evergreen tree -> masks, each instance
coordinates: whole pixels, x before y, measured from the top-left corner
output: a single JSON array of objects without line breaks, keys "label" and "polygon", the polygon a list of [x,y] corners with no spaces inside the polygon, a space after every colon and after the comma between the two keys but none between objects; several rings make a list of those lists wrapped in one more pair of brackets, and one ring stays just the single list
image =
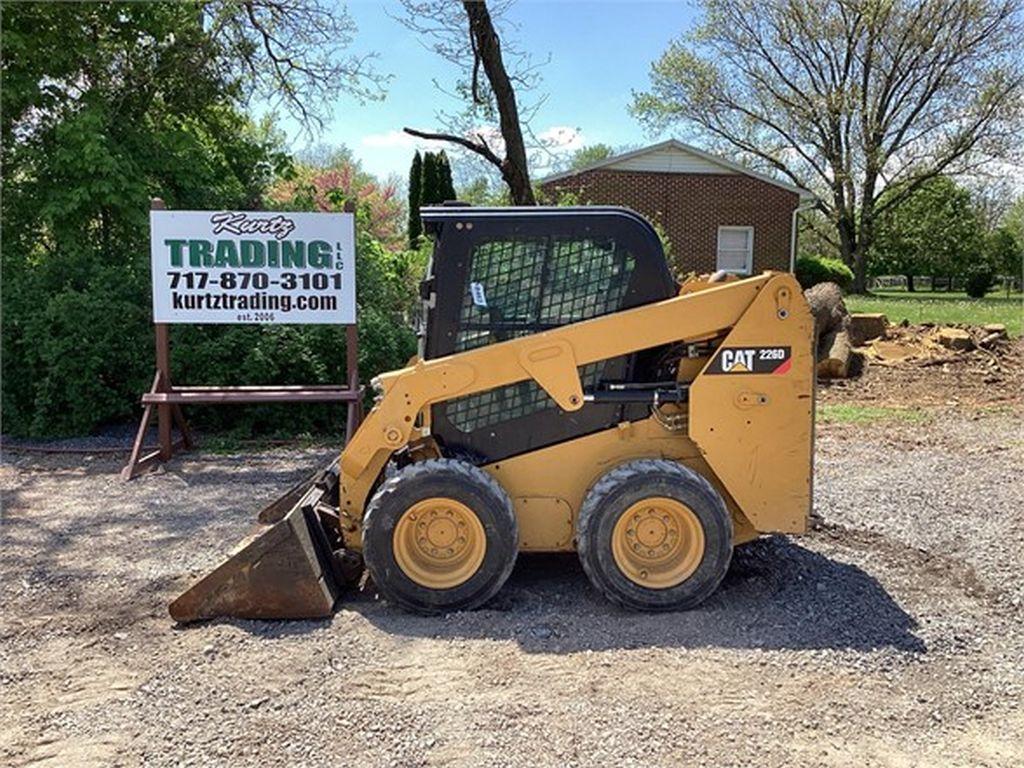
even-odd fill
[{"label": "evergreen tree", "polygon": [[417,149],[414,155],[411,165],[409,175],[408,202],[408,238],[410,248],[416,248],[422,232],[422,223],[419,213],[419,209],[422,203],[423,161],[421,154]]},{"label": "evergreen tree", "polygon": [[457,197],[453,182],[451,168],[448,157],[445,151],[441,150],[438,154],[438,165],[439,193],[440,197],[438,201],[442,203],[449,200],[456,200]]},{"label": "evergreen tree", "polygon": [[426,151],[423,156],[422,178],[420,198],[420,206],[427,206],[441,202],[440,195],[440,183],[438,154]]}]

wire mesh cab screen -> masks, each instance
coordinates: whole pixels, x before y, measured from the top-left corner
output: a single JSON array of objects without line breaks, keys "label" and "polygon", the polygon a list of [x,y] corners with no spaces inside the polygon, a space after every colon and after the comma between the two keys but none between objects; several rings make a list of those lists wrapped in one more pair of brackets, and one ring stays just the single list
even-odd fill
[{"label": "wire mesh cab screen", "polygon": [[455,351],[461,351],[595,317],[619,309],[635,265],[635,258],[612,240],[551,238],[501,239],[481,242],[473,247],[468,279],[464,289]]},{"label": "wire mesh cab screen", "polygon": [[[422,349],[427,359],[486,346],[673,296],[676,287],[667,268],[660,243],[647,221],[623,209],[483,209],[449,208],[424,210],[424,220],[437,236],[426,298],[426,335]],[[450,449],[486,461],[493,461],[615,425],[624,416],[621,406],[590,404],[571,414],[563,412],[534,381],[524,381],[442,403],[432,408],[433,434]],[[582,367],[580,373],[585,389],[601,379],[623,381],[635,374],[635,356],[625,356]]]}]

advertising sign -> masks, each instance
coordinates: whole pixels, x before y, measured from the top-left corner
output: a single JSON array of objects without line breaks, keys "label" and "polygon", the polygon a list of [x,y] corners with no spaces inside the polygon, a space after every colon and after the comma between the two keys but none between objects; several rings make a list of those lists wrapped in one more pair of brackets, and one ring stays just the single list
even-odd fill
[{"label": "advertising sign", "polygon": [[151,212],[151,254],[154,319],[156,323],[275,324],[352,324],[356,322],[354,213],[191,211],[155,210]]}]

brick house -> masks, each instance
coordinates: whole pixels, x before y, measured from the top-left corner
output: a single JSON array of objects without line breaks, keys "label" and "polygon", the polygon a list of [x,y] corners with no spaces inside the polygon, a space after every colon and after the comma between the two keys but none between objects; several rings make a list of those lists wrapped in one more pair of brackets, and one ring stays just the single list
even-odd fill
[{"label": "brick house", "polygon": [[796,244],[795,224],[798,209],[814,200],[810,192],[674,140],[611,157],[581,169],[552,175],[540,180],[543,196],[555,201],[562,193],[574,193],[582,204],[622,205],[635,210],[660,225],[671,245],[671,260],[679,272],[709,273],[721,269],[735,273],[755,274],[767,269],[792,271]]}]

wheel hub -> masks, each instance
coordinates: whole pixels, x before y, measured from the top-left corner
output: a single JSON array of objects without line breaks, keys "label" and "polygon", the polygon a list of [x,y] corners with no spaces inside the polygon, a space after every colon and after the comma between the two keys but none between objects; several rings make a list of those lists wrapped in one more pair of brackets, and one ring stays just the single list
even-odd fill
[{"label": "wheel hub", "polygon": [[648,588],[663,589],[675,586],[693,574],[702,560],[705,546],[704,534],[698,518],[686,505],[674,499],[662,497],[653,497],[633,504],[618,519],[612,533],[612,553],[618,567],[631,581]]},{"label": "wheel hub", "polygon": [[467,506],[453,499],[435,497],[422,500],[405,511],[396,525],[393,540],[394,558],[404,574],[419,585],[434,589],[448,589],[465,582],[478,570],[486,552],[486,539],[482,525],[474,512]]}]

